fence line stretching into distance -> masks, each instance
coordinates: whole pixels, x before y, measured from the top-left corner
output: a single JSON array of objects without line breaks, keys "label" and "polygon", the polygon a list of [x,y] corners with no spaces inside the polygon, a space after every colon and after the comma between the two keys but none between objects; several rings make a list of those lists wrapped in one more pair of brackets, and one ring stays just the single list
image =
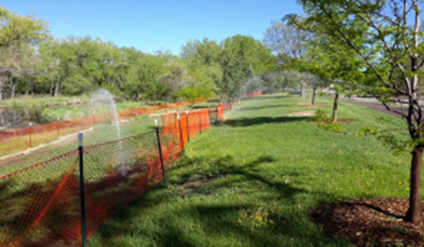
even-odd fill
[{"label": "fence line stretching into distance", "polygon": [[[95,113],[80,117],[67,120],[60,120],[45,124],[19,129],[0,132],[0,156],[2,156],[13,153],[26,150],[54,140],[61,136],[81,131],[103,122],[110,121],[110,116],[99,113]],[[120,119],[125,119],[138,116],[151,114],[163,110],[175,110],[190,105],[191,103],[187,101],[183,101],[174,103],[134,108],[122,110],[118,113]],[[204,100],[202,98],[196,101],[199,102]]]},{"label": "fence line stretching into distance", "polygon": [[[115,215],[118,210],[157,185],[166,177],[165,172],[168,166],[175,163],[183,155],[185,147],[189,141],[208,129],[212,122],[224,121],[224,111],[231,109],[231,103],[221,103],[217,108],[207,108],[179,113],[171,112],[162,114],[162,127],[134,136],[128,137],[118,140],[87,146],[80,150],[76,149],[42,162],[0,177],[0,246],[80,246],[104,224]],[[85,203],[84,207],[80,206],[83,199]],[[84,179],[80,180],[82,174]]]}]

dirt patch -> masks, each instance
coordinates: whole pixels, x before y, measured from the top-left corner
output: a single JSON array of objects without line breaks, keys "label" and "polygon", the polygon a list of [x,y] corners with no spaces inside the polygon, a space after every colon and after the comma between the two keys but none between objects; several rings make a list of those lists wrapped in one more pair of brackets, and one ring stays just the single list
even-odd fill
[{"label": "dirt patch", "polygon": [[315,105],[309,104],[300,104],[301,107],[314,108],[322,107],[326,105],[324,104],[313,104]]},{"label": "dirt patch", "polygon": [[306,111],[302,112],[297,112],[286,115],[289,116],[294,116],[307,117],[311,117],[315,115],[315,112],[311,111]]},{"label": "dirt patch", "polygon": [[354,122],[354,120],[348,119],[340,119],[336,121],[339,123],[348,123],[346,124]]},{"label": "dirt patch", "polygon": [[342,238],[348,239],[358,246],[407,246],[424,247],[424,224],[415,225],[404,221],[403,217],[408,209],[409,203],[408,199],[388,198],[380,199],[368,199],[336,204],[329,204],[320,206],[311,213],[311,217],[315,223],[322,226],[326,235],[332,237],[336,236]]},{"label": "dirt patch", "polygon": [[[208,176],[210,177],[194,179],[194,180],[185,181],[179,184],[183,189],[181,193],[181,194],[186,195],[190,194],[194,192],[199,192],[199,189],[201,185],[207,184],[212,182],[216,180],[216,176]],[[210,194],[210,192],[204,191],[205,192],[201,192],[201,194]]]}]

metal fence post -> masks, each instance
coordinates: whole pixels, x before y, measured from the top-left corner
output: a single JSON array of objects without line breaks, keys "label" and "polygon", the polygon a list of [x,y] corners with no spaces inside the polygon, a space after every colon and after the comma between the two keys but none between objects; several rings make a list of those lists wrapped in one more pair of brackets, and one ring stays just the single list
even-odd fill
[{"label": "metal fence post", "polygon": [[84,179],[83,158],[83,133],[79,133],[78,135],[79,145],[78,149],[79,151],[79,166],[80,178],[80,193],[81,213],[81,228],[82,242],[82,246],[85,247],[87,244],[87,238],[86,217],[85,196],[84,183]]},{"label": "metal fence post", "polygon": [[[61,124],[59,124],[59,126],[57,128],[57,137],[60,137],[60,128]],[[57,119],[58,124],[60,120],[58,116]]]},{"label": "metal fence post", "polygon": [[28,144],[30,150],[32,147],[32,121],[31,123],[30,121],[28,130],[29,138],[29,142]]},{"label": "metal fence post", "polygon": [[187,130],[187,140],[189,143],[190,139],[190,132],[189,117],[189,112],[187,109],[186,114]]},{"label": "metal fence post", "polygon": [[182,148],[183,153],[185,152],[184,139],[183,140],[182,129],[180,115],[181,114],[177,113],[177,119],[179,130],[180,136],[180,140]]},{"label": "metal fence post", "polygon": [[95,114],[95,111],[93,111],[93,127],[96,123]]},{"label": "metal fence post", "polygon": [[200,111],[199,114],[199,133],[202,133],[202,111]]},{"label": "metal fence post", "polygon": [[159,130],[158,123],[157,119],[155,119],[155,127],[157,139],[157,143],[158,147],[160,161],[161,165],[162,173],[162,180],[165,186],[166,186],[166,176],[164,164],[162,152],[162,149],[160,139],[160,134]]},{"label": "metal fence post", "polygon": [[220,106],[216,107],[216,114],[215,125],[218,125],[218,119],[219,115],[218,117],[219,113],[219,107]]}]

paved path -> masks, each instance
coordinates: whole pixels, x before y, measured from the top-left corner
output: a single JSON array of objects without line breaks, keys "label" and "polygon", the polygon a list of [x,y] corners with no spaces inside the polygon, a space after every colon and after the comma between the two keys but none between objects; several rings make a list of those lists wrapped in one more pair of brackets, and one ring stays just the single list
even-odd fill
[{"label": "paved path", "polygon": [[[399,117],[403,117],[399,114],[388,110],[387,109],[384,105],[380,104],[368,103],[351,99],[344,99],[344,101],[355,104],[364,106],[368,108],[376,110],[388,114]],[[397,107],[398,111],[405,112],[403,113],[407,114],[407,110],[405,109],[398,108]]]}]

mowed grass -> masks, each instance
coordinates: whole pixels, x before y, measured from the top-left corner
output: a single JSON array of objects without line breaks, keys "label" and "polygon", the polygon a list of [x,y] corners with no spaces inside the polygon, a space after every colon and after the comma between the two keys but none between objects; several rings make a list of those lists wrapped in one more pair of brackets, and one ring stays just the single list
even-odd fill
[{"label": "mowed grass", "polygon": [[[78,141],[77,136],[78,130],[83,131],[87,131],[81,127],[77,128],[65,129],[60,131],[60,135],[69,135],[62,142],[56,143],[58,139],[56,131],[43,133],[35,134],[33,138],[33,146],[35,147],[39,144],[44,144],[45,146],[27,154],[18,156],[15,158],[4,160],[0,160],[0,176],[8,174],[27,167],[63,154],[78,148]],[[84,145],[88,146],[117,140],[118,138],[116,125],[107,122],[94,125],[91,131],[84,133]],[[125,138],[131,136],[136,136],[152,130],[154,126],[154,119],[156,118],[160,121],[160,117],[149,117],[145,115],[127,119],[125,122],[121,122],[120,126],[121,134],[121,138]],[[8,149],[13,150],[13,153],[25,150],[28,144],[28,136],[7,139],[3,144],[0,144],[0,155],[4,155]]]},{"label": "mowed grass", "polygon": [[22,95],[14,99],[9,99],[3,100],[0,104],[0,105],[5,106],[41,106],[53,104],[65,104],[71,102],[79,102],[89,100],[89,96],[87,95],[75,96],[65,96],[53,97],[49,95],[31,96]]},{"label": "mowed grass", "polygon": [[[305,108],[298,104],[307,103],[305,99],[280,95],[273,95],[244,101],[228,114],[226,122],[204,133],[188,144],[185,157],[176,165],[168,169],[168,187],[158,187],[135,201],[127,208],[120,211],[117,216],[90,238],[90,246],[290,246],[353,246],[347,240],[324,237],[319,225],[315,227],[308,215],[320,203],[343,201],[358,198],[397,197],[407,198],[408,189],[410,155],[406,153],[397,156],[393,155],[389,148],[372,137],[357,138],[328,131],[321,129],[307,117],[288,116],[295,112],[315,111],[317,108]],[[401,119],[356,105],[340,103],[339,118],[355,120],[351,123],[342,125],[349,131],[353,132],[363,127],[393,128],[405,126]],[[317,103],[326,105],[320,109],[331,113],[331,100],[320,98]],[[384,117],[384,121],[375,122],[378,117]],[[407,132],[399,132],[400,137]]]}]

